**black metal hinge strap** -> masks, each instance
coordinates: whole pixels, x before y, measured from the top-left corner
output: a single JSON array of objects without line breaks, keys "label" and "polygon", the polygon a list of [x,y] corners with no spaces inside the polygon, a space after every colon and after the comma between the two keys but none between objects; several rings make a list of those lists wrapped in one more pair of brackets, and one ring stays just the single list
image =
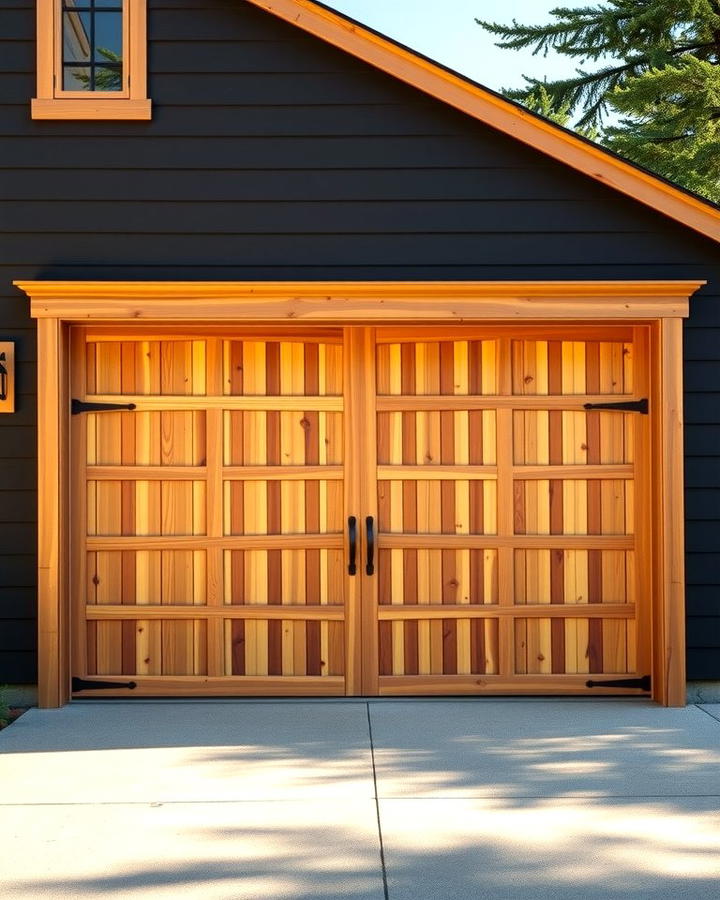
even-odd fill
[{"label": "black metal hinge strap", "polygon": [[636,401],[602,402],[600,403],[588,403],[584,404],[584,409],[589,410],[614,410],[621,411],[638,412],[645,415],[649,414],[649,403],[647,397]]},{"label": "black metal hinge strap", "polygon": [[128,410],[132,411],[136,408],[136,404],[132,403],[123,404],[119,403],[95,403],[72,399],[71,404],[71,414],[75,415],[87,412],[98,412],[107,411]]},{"label": "black metal hinge strap", "polygon": [[613,679],[603,681],[589,680],[585,683],[587,688],[601,688],[605,687],[612,688],[637,688],[646,691],[651,691],[651,676],[647,675],[639,678]]},{"label": "black metal hinge strap", "polygon": [[94,681],[84,679],[77,677],[72,677],[72,692],[78,692],[86,690],[102,690],[121,689],[125,688],[133,691],[137,686],[135,681],[126,682]]}]

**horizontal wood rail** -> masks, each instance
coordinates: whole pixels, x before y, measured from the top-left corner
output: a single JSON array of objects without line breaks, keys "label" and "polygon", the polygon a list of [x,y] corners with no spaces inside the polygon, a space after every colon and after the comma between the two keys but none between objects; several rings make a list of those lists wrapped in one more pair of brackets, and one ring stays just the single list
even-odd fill
[{"label": "horizontal wood rail", "polygon": [[[344,476],[343,467],[334,465],[278,466],[225,466],[222,470],[223,480],[255,480],[270,481],[285,480],[289,481],[326,480],[342,480]],[[185,480],[189,481],[206,479],[208,474],[207,466],[142,466],[104,465],[86,467],[87,480],[125,480],[129,481],[148,480]]]},{"label": "horizontal wood rail", "polygon": [[634,474],[634,466],[630,464],[620,464],[594,465],[590,464],[568,465],[552,465],[512,466],[513,476],[518,480],[572,480],[601,479],[605,480],[620,479],[631,479]]},{"label": "horizontal wood rail", "polygon": [[[628,688],[606,687],[602,689],[586,687],[589,673],[582,674],[560,675],[545,674],[539,675],[472,675],[444,676],[441,684],[432,676],[379,676],[379,694],[385,696],[463,694],[481,696],[485,688],[489,694],[522,695],[546,695],[555,692],[563,694],[608,694],[617,695],[648,694],[640,688]],[[600,674],[600,678],[609,677]]]},{"label": "horizontal wood rail", "polygon": [[605,550],[629,550],[634,548],[635,541],[633,535],[521,535],[507,536],[472,534],[439,534],[409,533],[395,534],[381,531],[378,536],[379,549],[489,549],[500,548],[529,549],[572,550],[592,549]]},{"label": "horizontal wood rail", "polygon": [[453,395],[386,395],[377,397],[377,408],[379,412],[391,411],[482,410],[504,409],[523,410],[556,410],[573,411],[589,413],[583,406],[587,403],[598,403],[619,400],[633,401],[640,398],[633,395],[615,394],[601,394],[593,395],[585,394],[556,396],[552,395],[468,395],[457,394]]},{"label": "horizontal wood rail", "polygon": [[416,605],[379,605],[377,617],[381,620],[397,621],[406,620],[468,619],[508,617],[513,618],[592,618],[594,613],[598,617],[633,618],[636,610],[634,604],[544,604],[501,606],[493,604],[460,604],[450,605],[420,603]]},{"label": "horizontal wood rail", "polygon": [[[634,470],[633,464],[584,465],[549,465],[513,466],[514,477],[519,480],[607,480],[632,478]],[[277,466],[225,466],[222,470],[223,480],[301,481],[314,480],[343,480],[344,467],[335,465]],[[436,480],[449,479],[472,480],[497,480],[497,467],[485,465],[440,465],[428,464],[415,466],[395,465],[381,465],[377,467],[377,477],[381,480]],[[207,468],[203,466],[141,466],[104,465],[86,467],[87,480],[166,480],[204,480],[207,476]]]},{"label": "horizontal wood rail", "polygon": [[297,534],[244,535],[215,537],[197,536],[160,536],[156,535],[142,536],[88,536],[87,544],[88,550],[200,550],[214,548],[233,550],[279,549],[296,550],[342,548],[344,536],[340,533],[329,533],[307,534]]},{"label": "horizontal wood rail", "polygon": [[198,620],[207,619],[283,620],[344,621],[344,607],[340,605],[312,605],[242,604],[213,607],[197,605],[145,605],[105,605],[87,605],[87,620],[129,620],[186,619]]},{"label": "horizontal wood rail", "polygon": [[293,465],[261,466],[225,466],[222,470],[222,476],[224,480],[258,480],[267,481],[286,480],[290,481],[329,480],[344,480],[344,467],[337,465]]},{"label": "horizontal wood rail", "polygon": [[417,466],[395,465],[381,465],[377,467],[377,479],[382,480],[431,480],[450,479],[473,480],[497,480],[497,467],[484,465],[440,465],[429,464]]},{"label": "horizontal wood rail", "polygon": [[[630,464],[584,465],[554,465],[512,466],[513,476],[518,480],[574,480],[599,479],[608,480],[633,478],[634,466]],[[469,480],[497,480],[497,466],[479,465],[442,465],[429,464],[416,466],[394,465],[380,465],[377,469],[378,480],[433,480],[446,479]]]},{"label": "horizontal wood rail", "polygon": [[342,412],[344,399],[340,396],[267,396],[263,395],[246,396],[166,395],[149,397],[142,395],[87,395],[85,402],[110,403],[120,401],[134,404],[136,413],[147,411],[183,411],[197,410],[202,411],[214,409],[252,411],[299,411]]},{"label": "horizontal wood rail", "polygon": [[99,481],[114,480],[137,481],[145,480],[174,481],[179,480],[184,481],[203,480],[207,478],[208,471],[206,466],[146,466],[103,465],[99,466],[86,466],[87,481],[95,480]]},{"label": "horizontal wood rail", "polygon": [[[106,689],[102,690],[102,697],[123,696],[184,696],[188,697],[239,696],[266,696],[270,697],[291,696],[309,697],[314,696],[343,696],[345,692],[344,679],[339,676],[204,676],[132,675],[136,688],[131,692],[121,686],[129,680],[127,676],[98,675],[96,681],[118,682],[118,690]],[[92,680],[93,676],[88,676],[86,680]],[[84,692],[79,696],[87,696]]]}]

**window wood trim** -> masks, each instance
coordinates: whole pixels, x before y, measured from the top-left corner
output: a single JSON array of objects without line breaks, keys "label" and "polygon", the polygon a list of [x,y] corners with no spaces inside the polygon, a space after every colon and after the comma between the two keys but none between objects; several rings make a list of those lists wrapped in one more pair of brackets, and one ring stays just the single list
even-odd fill
[{"label": "window wood trim", "polygon": [[90,91],[86,93],[62,90],[61,29],[60,0],[37,0],[37,95],[31,102],[32,119],[150,120],[151,116],[151,101],[147,96],[147,0],[123,0],[124,15],[123,32],[124,49],[123,58],[124,90],[116,92]]}]

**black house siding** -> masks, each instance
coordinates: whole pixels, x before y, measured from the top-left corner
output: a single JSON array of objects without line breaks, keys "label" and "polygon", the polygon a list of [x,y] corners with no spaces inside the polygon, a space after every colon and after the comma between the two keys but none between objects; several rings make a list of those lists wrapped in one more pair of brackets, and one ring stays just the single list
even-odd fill
[{"label": "black house siding", "polygon": [[710,283],[694,301],[686,331],[688,677],[720,679],[720,381],[720,249],[717,245],[310,37],[239,0],[149,0],[151,122],[42,122],[29,119],[29,100],[35,92],[34,3],[28,0],[0,0],[0,339],[18,340],[18,413],[0,419],[0,683],[35,679],[35,340],[25,298],[10,285],[13,279],[241,280],[248,279],[706,279]]}]

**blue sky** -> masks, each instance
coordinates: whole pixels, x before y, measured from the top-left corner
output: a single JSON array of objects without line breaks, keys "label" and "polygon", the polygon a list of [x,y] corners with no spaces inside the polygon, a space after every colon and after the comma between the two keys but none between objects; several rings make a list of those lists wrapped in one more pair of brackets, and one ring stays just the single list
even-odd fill
[{"label": "blue sky", "polygon": [[494,37],[475,24],[475,17],[508,24],[514,18],[521,22],[540,24],[550,21],[549,10],[559,5],[576,6],[587,5],[582,2],[562,4],[557,0],[456,0],[323,0],[326,4],[495,90],[523,85],[522,74],[552,79],[574,73],[575,62],[557,54],[533,56],[531,52],[502,50],[494,46]]}]

